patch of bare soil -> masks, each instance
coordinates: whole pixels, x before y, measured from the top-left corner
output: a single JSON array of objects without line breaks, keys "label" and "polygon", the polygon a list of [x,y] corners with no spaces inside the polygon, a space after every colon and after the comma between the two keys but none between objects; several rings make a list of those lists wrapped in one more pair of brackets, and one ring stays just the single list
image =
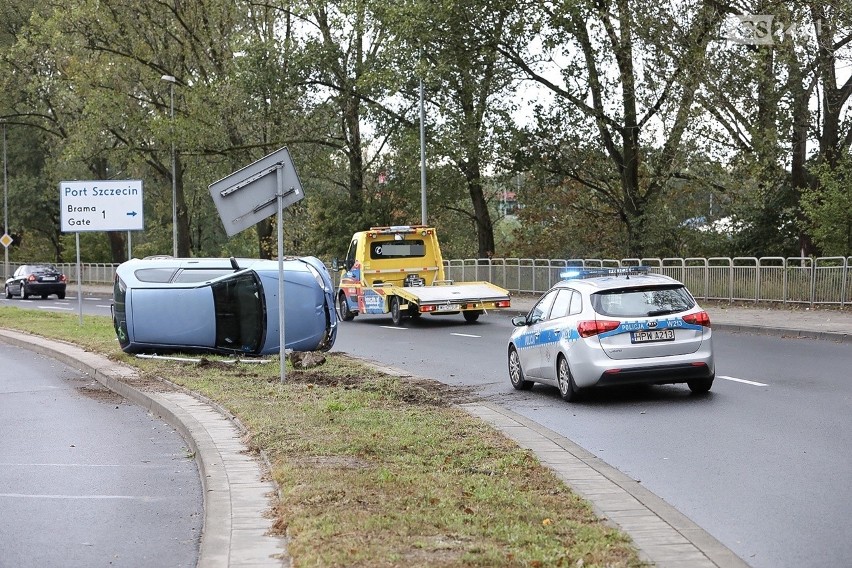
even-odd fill
[{"label": "patch of bare soil", "polygon": [[96,401],[114,404],[120,404],[125,400],[121,396],[107,388],[97,381],[92,381],[84,385],[78,386],[75,389],[81,394]]},{"label": "patch of bare soil", "polygon": [[332,375],[320,370],[315,369],[308,372],[304,371],[292,371],[287,379],[295,383],[326,387],[359,388],[370,391],[380,391],[401,401],[411,405],[444,407],[472,401],[478,399],[472,387],[460,387],[448,385],[435,380],[409,377],[398,377],[398,382],[391,385],[386,382],[351,374],[341,375]]}]

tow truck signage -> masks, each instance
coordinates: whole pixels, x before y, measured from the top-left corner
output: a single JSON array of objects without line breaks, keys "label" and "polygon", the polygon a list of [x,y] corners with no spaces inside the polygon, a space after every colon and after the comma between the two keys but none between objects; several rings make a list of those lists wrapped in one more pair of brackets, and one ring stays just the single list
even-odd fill
[{"label": "tow truck signage", "polygon": [[142,180],[102,180],[100,181],[64,181],[59,183],[61,223],[61,231],[66,232],[144,230],[144,224]]}]

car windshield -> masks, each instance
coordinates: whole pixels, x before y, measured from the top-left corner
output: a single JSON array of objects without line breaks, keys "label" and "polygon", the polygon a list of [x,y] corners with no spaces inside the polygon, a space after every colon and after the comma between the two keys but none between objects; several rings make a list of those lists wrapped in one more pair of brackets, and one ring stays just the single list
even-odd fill
[{"label": "car windshield", "polygon": [[673,286],[618,289],[604,291],[592,294],[591,299],[594,310],[601,315],[612,317],[650,317],[659,316],[682,312],[694,307],[695,302],[684,286],[680,285]]},{"label": "car windshield", "polygon": [[256,352],[262,344],[265,328],[265,324],[262,288],[254,272],[246,272],[230,278],[224,278],[212,284],[214,298],[216,319],[216,347],[248,353]]}]

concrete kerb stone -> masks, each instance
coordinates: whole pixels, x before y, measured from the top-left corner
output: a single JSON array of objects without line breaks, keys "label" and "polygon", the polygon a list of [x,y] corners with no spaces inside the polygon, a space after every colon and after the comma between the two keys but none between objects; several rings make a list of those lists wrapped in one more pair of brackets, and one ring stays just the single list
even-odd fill
[{"label": "concrete kerb stone", "polygon": [[[275,539],[277,543],[264,542],[264,550],[270,553],[262,558],[258,557],[256,548],[258,527],[252,527],[253,539],[244,539],[245,530],[234,530],[234,500],[222,453],[208,431],[185,407],[195,404],[206,404],[174,385],[180,393],[142,392],[123,381],[136,375],[136,371],[68,343],[47,339],[34,335],[0,329],[0,341],[35,352],[81,370],[114,392],[162,419],[182,435],[192,452],[198,466],[202,487],[205,514],[197,565],[202,568],[214,568],[232,566],[285,566],[289,564],[284,539]],[[233,423],[229,416],[216,406],[208,405],[222,418]],[[235,554],[232,538],[244,541],[240,551]],[[256,492],[265,496],[268,486],[258,484]],[[236,431],[244,431],[241,425],[234,424]],[[268,498],[263,502],[268,508]]]},{"label": "concrete kerb stone", "polygon": [[[479,402],[460,405],[470,414],[487,422],[524,447],[535,453],[542,463],[551,469],[579,495],[588,501],[597,516],[631,536],[643,559],[659,567],[676,566],[687,568],[748,568],[747,564],[724,545],[688,518],[637,482],[568,439],[516,413],[489,402]],[[561,449],[562,456],[559,450],[553,450],[554,445]]]}]

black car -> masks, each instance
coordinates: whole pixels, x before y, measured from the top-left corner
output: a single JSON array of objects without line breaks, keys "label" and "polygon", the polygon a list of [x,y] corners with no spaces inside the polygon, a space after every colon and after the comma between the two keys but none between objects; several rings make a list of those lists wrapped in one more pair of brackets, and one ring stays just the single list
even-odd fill
[{"label": "black car", "polygon": [[45,299],[50,295],[55,295],[60,299],[65,299],[67,278],[56,267],[46,264],[21,265],[14,273],[12,277],[5,281],[5,295],[7,299],[16,296],[25,300],[31,296],[40,296]]}]

